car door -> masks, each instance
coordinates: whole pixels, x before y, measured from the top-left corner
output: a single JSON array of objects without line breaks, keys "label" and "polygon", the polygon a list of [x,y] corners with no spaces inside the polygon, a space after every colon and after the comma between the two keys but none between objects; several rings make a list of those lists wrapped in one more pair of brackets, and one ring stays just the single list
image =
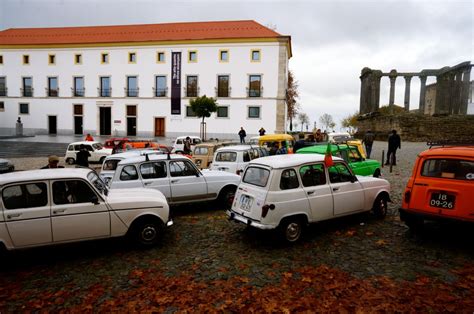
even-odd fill
[{"label": "car door", "polygon": [[10,237],[15,247],[23,247],[52,243],[50,208],[50,203],[48,195],[48,181],[42,181],[40,182],[35,182],[9,185],[3,188],[2,193],[2,198],[4,210],[3,214]]},{"label": "car door", "polygon": [[200,173],[193,165],[191,161],[187,160],[173,160],[169,162],[170,181],[171,193],[171,200],[174,202],[181,202],[208,199],[207,190],[207,184],[204,178]]},{"label": "car door", "polygon": [[328,173],[330,182],[330,186],[333,198],[334,208],[334,214],[335,216],[348,214],[354,212],[362,210],[364,207],[364,191],[362,186],[353,175],[346,164],[342,162],[335,162],[334,165],[328,168]]},{"label": "car door", "polygon": [[370,169],[366,163],[365,164],[364,160],[357,149],[357,147],[353,147],[349,146],[347,151],[348,155],[348,161],[349,165],[353,172],[354,173],[358,175],[370,175]]},{"label": "car door", "polygon": [[70,241],[95,238],[110,237],[110,217],[107,205],[103,199],[99,196],[95,192],[88,182],[78,179],[70,180],[55,180],[51,182],[52,194],[51,216],[53,239],[54,242]]},{"label": "car door", "polygon": [[147,162],[140,165],[139,168],[140,174],[142,179],[143,187],[156,189],[164,194],[168,201],[171,199],[171,195],[170,180],[168,176],[167,166],[165,161],[157,161],[153,162]]},{"label": "car door", "polygon": [[311,221],[318,221],[332,218],[334,216],[333,197],[330,186],[327,181],[325,168],[322,163],[317,163],[300,166],[299,172],[304,191],[309,201],[311,212]]}]

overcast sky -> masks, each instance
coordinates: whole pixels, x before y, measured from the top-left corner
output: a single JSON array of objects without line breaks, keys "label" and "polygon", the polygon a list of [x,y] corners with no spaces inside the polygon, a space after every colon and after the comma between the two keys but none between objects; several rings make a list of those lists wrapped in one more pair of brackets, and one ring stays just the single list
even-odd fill
[{"label": "overcast sky", "polygon": [[[264,25],[275,27],[278,33],[292,36],[293,55],[289,63],[299,83],[301,110],[309,115],[312,125],[324,113],[332,114],[336,123],[359,109],[360,87],[360,71],[365,66],[387,72],[393,69],[406,72],[415,72],[425,69],[434,69],[457,64],[464,61],[472,61],[474,48],[474,0],[460,1],[379,1],[301,1],[295,0],[275,1],[247,0],[199,1],[105,0],[91,1],[53,0],[45,1],[23,0],[0,0],[0,29],[18,27],[47,27],[153,23],[252,19]],[[414,78],[411,85],[411,108],[418,108],[420,79]],[[403,106],[404,88],[404,79],[397,79],[395,103]],[[382,79],[380,105],[388,104],[389,80]],[[432,78],[428,83],[436,81]]]}]

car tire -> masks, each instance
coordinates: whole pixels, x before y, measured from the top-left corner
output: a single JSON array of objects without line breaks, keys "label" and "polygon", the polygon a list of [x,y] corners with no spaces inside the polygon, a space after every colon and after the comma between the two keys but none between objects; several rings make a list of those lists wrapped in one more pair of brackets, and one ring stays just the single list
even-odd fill
[{"label": "car tire", "polygon": [[66,161],[67,164],[72,165],[76,162],[75,161],[73,158],[67,158]]},{"label": "car tire", "polygon": [[372,210],[374,214],[377,218],[383,218],[386,216],[388,209],[388,205],[387,207],[388,200],[386,196],[382,195],[378,195],[374,202]]},{"label": "car tire", "polygon": [[373,177],[378,178],[381,176],[381,172],[379,168],[377,168],[374,172]]},{"label": "car tire", "polygon": [[157,219],[145,219],[147,220],[142,220],[136,224],[133,228],[132,232],[132,236],[135,243],[142,248],[146,248],[151,247],[157,244],[161,239],[163,232],[164,227],[162,222]]},{"label": "car tire", "polygon": [[300,218],[286,218],[281,222],[279,227],[280,231],[280,234],[283,240],[288,243],[294,243],[299,241],[303,232],[303,225],[304,227],[303,220]]},{"label": "car tire", "polygon": [[218,201],[220,206],[221,205],[222,206],[224,210],[230,209],[232,206],[233,201],[235,196],[235,193],[237,188],[233,186],[228,186],[224,188],[223,188],[219,194]]}]

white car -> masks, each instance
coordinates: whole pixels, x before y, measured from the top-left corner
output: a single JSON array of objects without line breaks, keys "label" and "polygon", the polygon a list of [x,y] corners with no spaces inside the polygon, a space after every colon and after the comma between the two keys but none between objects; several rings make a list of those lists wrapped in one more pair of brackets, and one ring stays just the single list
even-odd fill
[{"label": "white car", "polygon": [[236,189],[240,181],[240,176],[220,171],[216,171],[206,170],[200,171],[192,161],[193,160],[181,155],[169,154],[164,155],[148,155],[125,159],[119,163],[113,178],[110,182],[110,189],[123,189],[143,187],[159,190],[164,194],[170,205],[213,200],[218,199],[225,206],[229,208]]},{"label": "white car", "polygon": [[70,143],[66,151],[65,159],[66,163],[71,165],[76,162],[77,155],[76,155],[79,150],[81,145],[84,145],[91,155],[88,160],[90,162],[98,162],[102,163],[106,157],[112,154],[112,149],[104,148],[100,142],[90,141],[84,141],[80,142]]},{"label": "white car", "polygon": [[250,145],[235,145],[233,146],[227,146],[219,148],[214,155],[212,163],[210,167],[211,170],[215,170],[224,171],[240,175],[251,160],[255,159],[263,156],[263,150],[259,147],[254,147]]},{"label": "white car", "polygon": [[11,250],[16,249],[122,236],[127,235],[143,246],[150,246],[156,243],[161,237],[166,225],[171,227],[172,221],[169,216],[169,207],[162,193],[146,189],[138,189],[122,191],[109,191],[95,172],[89,169],[69,169],[46,169],[17,172],[0,176],[0,189],[1,195],[0,214],[0,248]]},{"label": "white car", "polygon": [[[172,152],[180,151],[184,151],[184,143],[185,139],[189,136],[180,136],[178,137],[177,137],[172,147],[173,147]],[[191,151],[194,151],[195,146],[198,144],[202,143],[202,139],[200,137],[196,136],[190,136],[189,137],[191,140]]]},{"label": "white car", "polygon": [[384,217],[386,213],[390,189],[390,183],[383,179],[353,175],[347,164],[341,158],[333,157],[334,165],[328,168],[324,165],[324,155],[312,154],[292,154],[290,155],[278,155],[261,158],[250,162],[245,171],[242,181],[237,190],[232,207],[227,213],[230,219],[258,229],[279,229],[285,241],[294,242],[300,238],[303,228],[306,224],[372,210],[379,216]]}]

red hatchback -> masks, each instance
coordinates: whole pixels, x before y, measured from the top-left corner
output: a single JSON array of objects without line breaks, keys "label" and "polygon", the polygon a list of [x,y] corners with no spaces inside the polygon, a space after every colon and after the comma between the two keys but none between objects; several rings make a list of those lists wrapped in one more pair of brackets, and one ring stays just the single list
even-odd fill
[{"label": "red hatchback", "polygon": [[474,146],[451,146],[431,148],[419,154],[414,166],[412,174],[408,182],[403,196],[402,205],[400,209],[400,218],[411,228],[418,228],[422,226],[425,220],[457,220],[474,222],[474,208],[472,200],[474,193]]}]

